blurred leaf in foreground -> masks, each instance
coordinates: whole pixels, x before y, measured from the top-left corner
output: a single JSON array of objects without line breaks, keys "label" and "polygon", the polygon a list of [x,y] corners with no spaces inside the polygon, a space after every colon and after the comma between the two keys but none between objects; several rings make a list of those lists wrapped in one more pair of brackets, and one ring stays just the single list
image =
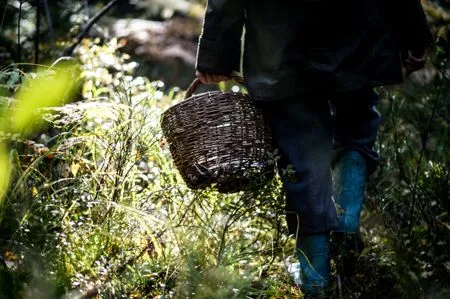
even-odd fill
[{"label": "blurred leaf in foreground", "polygon": [[2,204],[6,189],[8,186],[11,167],[9,162],[8,153],[7,149],[4,143],[0,142],[0,207]]},{"label": "blurred leaf in foreground", "polygon": [[63,105],[72,99],[75,94],[77,84],[79,76],[78,68],[76,64],[66,64],[68,65],[54,67],[40,71],[34,76],[27,79],[23,84],[16,96],[16,100],[10,111],[10,125],[6,124],[6,130],[15,133],[21,134],[30,133],[37,128],[36,123],[39,118],[39,110],[43,108]]},{"label": "blurred leaf in foreground", "polygon": [[[50,107],[63,105],[72,99],[75,94],[79,75],[78,66],[73,63],[63,63],[63,65],[53,65],[52,67],[39,71],[35,74],[29,76],[23,83],[16,95],[13,103],[9,108],[4,105],[0,105],[0,132],[25,135],[36,131],[39,127],[40,120],[39,117],[40,109]],[[8,156],[8,147],[4,142],[0,141],[0,206],[2,205],[6,190],[8,186],[11,169]]]}]

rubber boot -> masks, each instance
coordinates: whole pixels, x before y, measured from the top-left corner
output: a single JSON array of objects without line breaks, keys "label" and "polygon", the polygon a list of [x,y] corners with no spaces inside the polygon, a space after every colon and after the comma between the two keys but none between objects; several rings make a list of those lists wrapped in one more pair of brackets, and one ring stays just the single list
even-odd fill
[{"label": "rubber boot", "polygon": [[341,211],[338,211],[339,228],[334,229],[335,232],[352,233],[359,233],[360,216],[364,200],[365,184],[367,176],[367,167],[365,159],[358,151],[350,150],[341,157],[334,170],[334,178],[336,202]]},{"label": "rubber boot", "polygon": [[330,272],[329,249],[329,237],[328,233],[321,233],[319,234],[298,236],[297,247],[297,251],[300,264],[301,276],[301,289],[306,295],[319,296],[324,294],[329,281]]}]

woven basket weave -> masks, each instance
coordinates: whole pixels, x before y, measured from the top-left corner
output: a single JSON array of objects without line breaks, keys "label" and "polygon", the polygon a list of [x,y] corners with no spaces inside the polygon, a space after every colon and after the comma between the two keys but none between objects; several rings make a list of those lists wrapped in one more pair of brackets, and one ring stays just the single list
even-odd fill
[{"label": "woven basket weave", "polygon": [[[270,127],[265,123],[262,111],[256,107],[249,95],[241,93],[214,91],[192,95],[201,83],[196,78],[188,89],[184,100],[165,111],[162,117],[161,125],[175,164],[185,182],[191,189],[203,189],[214,184],[219,192],[225,193],[243,190],[256,178],[271,178],[273,171],[267,160],[268,154],[272,149],[272,140]],[[239,83],[243,84],[242,78],[233,78]]]}]

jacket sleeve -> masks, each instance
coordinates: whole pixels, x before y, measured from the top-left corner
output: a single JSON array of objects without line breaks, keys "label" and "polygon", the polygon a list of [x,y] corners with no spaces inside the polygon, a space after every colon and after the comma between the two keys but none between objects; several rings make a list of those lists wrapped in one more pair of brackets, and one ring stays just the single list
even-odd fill
[{"label": "jacket sleeve", "polygon": [[196,69],[201,72],[216,74],[229,75],[231,72],[240,70],[241,47],[241,39],[245,16],[244,0],[208,0],[203,27],[203,30],[199,40],[197,55]]},{"label": "jacket sleeve", "polygon": [[433,41],[433,37],[427,22],[420,0],[388,0],[391,6],[391,12],[389,13],[390,21],[393,28],[394,37],[397,41],[399,46],[402,51],[408,50],[419,49],[429,46]]}]

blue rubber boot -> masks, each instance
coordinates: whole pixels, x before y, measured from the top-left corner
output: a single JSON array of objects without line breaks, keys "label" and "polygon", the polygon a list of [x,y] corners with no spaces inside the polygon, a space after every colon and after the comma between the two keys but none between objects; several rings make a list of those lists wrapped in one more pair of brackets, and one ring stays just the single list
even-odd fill
[{"label": "blue rubber boot", "polygon": [[334,230],[335,232],[352,233],[359,233],[360,216],[364,200],[365,184],[367,176],[367,168],[365,159],[358,151],[350,150],[341,157],[334,170],[334,178],[336,202],[338,207],[338,213],[339,227]]},{"label": "blue rubber boot", "polygon": [[328,233],[322,233],[318,234],[298,236],[297,251],[300,264],[301,274],[301,288],[304,293],[308,295],[317,296],[323,295],[328,284],[330,273],[329,250],[329,238]]}]

